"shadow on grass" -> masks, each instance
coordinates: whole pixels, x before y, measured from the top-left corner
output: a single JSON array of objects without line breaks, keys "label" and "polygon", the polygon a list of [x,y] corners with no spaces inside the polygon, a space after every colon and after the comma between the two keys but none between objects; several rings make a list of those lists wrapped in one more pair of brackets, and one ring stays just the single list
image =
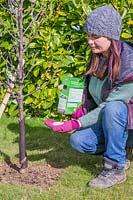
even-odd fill
[{"label": "shadow on grass", "polygon": [[15,164],[13,164],[11,160],[9,155],[6,154],[0,150],[0,155],[2,155],[6,164],[15,170],[19,172],[19,167]]},{"label": "shadow on grass", "polygon": [[[54,167],[59,168],[65,168],[69,166],[73,166],[74,165],[82,167],[94,173],[97,171],[101,170],[102,166],[102,156],[98,156],[98,155],[94,156],[85,154],[81,154],[72,149],[69,143],[69,138],[70,134],[61,134],[55,133],[48,128],[44,126],[34,126],[30,126],[30,125],[26,123],[26,149],[28,152],[28,160],[31,161],[40,161],[44,159],[45,159],[47,163]],[[14,134],[16,134],[16,138],[14,142],[17,143],[19,142],[19,128],[17,123],[11,123],[8,125],[8,129]]]}]

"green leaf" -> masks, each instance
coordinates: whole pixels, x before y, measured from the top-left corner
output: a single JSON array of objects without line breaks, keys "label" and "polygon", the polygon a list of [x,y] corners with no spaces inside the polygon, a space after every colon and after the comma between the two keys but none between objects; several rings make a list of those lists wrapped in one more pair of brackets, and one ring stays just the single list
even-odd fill
[{"label": "green leaf", "polygon": [[55,13],[61,16],[66,16],[66,13],[62,11],[58,11]]},{"label": "green leaf", "polygon": [[127,39],[132,37],[132,35],[128,33],[122,33],[122,37]]},{"label": "green leaf", "polygon": [[44,59],[39,59],[41,58],[38,59],[37,57],[36,61],[35,66],[40,65],[42,65],[44,61]]},{"label": "green leaf", "polygon": [[35,96],[33,97],[39,98],[40,94],[40,90],[39,90],[31,95]]},{"label": "green leaf", "polygon": [[25,101],[25,104],[29,104],[33,102],[34,101],[33,98],[32,98],[29,96],[28,96]]},{"label": "green leaf", "polygon": [[0,63],[0,68],[4,67],[6,65],[5,61],[4,61]]},{"label": "green leaf", "polygon": [[56,33],[54,36],[54,42],[57,44],[55,45],[60,45],[60,38]]},{"label": "green leaf", "polygon": [[33,42],[29,44],[29,48],[34,48],[38,47],[37,43]]},{"label": "green leaf", "polygon": [[91,11],[91,9],[88,3],[84,4],[86,3],[83,3],[82,8],[85,14],[88,15]]},{"label": "green leaf", "polygon": [[18,114],[18,110],[17,105],[11,104],[9,108],[8,112],[10,116],[16,116],[14,115]]},{"label": "green leaf", "polygon": [[38,67],[34,69],[33,72],[33,73],[36,78],[39,74],[40,68]]},{"label": "green leaf", "polygon": [[35,88],[35,85],[33,84],[29,84],[28,87],[28,93],[32,92]]},{"label": "green leaf", "polygon": [[0,47],[5,47],[6,49],[9,45],[10,44],[6,41],[4,41],[0,43]]},{"label": "green leaf", "polygon": [[133,20],[131,20],[127,22],[127,24],[132,25],[133,25]]}]

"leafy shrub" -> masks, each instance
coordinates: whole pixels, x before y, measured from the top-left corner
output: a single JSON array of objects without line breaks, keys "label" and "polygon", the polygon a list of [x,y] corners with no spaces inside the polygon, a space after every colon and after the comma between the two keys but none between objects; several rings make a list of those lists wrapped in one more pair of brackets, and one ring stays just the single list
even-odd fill
[{"label": "leafy shrub", "polygon": [[[59,94],[58,86],[60,83],[62,77],[71,74],[76,77],[82,77],[91,52],[86,40],[86,36],[84,32],[84,25],[86,17],[92,9],[102,5],[114,5],[122,15],[123,21],[123,28],[122,39],[130,40],[131,41],[133,37],[133,16],[132,1],[112,1],[112,4],[108,1],[92,1],[84,0],[80,1],[76,0],[55,0],[51,1],[45,0],[39,0],[36,6],[36,12],[39,12],[39,6],[43,3],[43,22],[41,25],[34,27],[34,31],[38,31],[28,48],[25,59],[26,63],[25,73],[30,72],[25,80],[23,91],[25,95],[32,92],[36,87],[40,87],[42,89],[24,98],[25,114],[27,116],[49,117],[60,118],[62,117],[57,112],[57,106]],[[15,44],[7,30],[0,24],[0,46],[5,57],[10,57],[10,53],[15,53]],[[0,14],[0,19],[3,19],[8,28],[12,33],[12,22],[8,12],[1,7]],[[14,101],[12,96],[5,111],[10,115],[17,115],[17,108],[16,101]],[[6,72],[7,68],[2,58],[0,58],[0,77],[2,80],[6,80]],[[23,21],[23,27],[25,28],[32,18],[29,14]],[[29,1],[24,1],[24,13],[30,11]],[[2,100],[7,89],[3,86],[1,89],[0,99]],[[30,31],[25,33],[24,42],[26,43],[29,38]],[[15,54],[13,62],[17,64],[17,58]],[[34,59],[34,65],[32,64]],[[39,26],[39,31],[37,30]]]}]

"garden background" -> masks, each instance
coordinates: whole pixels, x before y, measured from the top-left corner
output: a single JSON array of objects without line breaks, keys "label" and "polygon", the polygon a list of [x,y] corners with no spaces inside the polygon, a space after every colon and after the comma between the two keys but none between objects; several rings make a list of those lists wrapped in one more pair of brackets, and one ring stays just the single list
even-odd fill
[{"label": "garden background", "polygon": [[[44,118],[52,118],[61,119],[65,117],[57,113],[57,107],[59,95],[58,85],[60,84],[62,76],[71,74],[76,77],[82,77],[91,52],[87,42],[86,34],[84,32],[84,25],[86,17],[93,8],[104,5],[113,5],[121,14],[123,21],[123,29],[121,37],[122,40],[133,41],[133,0],[106,1],[88,0],[38,0],[35,7],[36,14],[42,4],[42,13],[43,19],[40,24],[35,24],[35,26],[25,34],[24,41],[24,45],[29,44],[24,58],[26,62],[24,74],[28,74],[23,85],[23,94],[31,93],[31,95],[24,98],[24,111],[26,127],[26,146],[29,162],[29,170],[32,175],[32,166],[37,166],[42,174],[39,178],[45,181],[44,187],[38,187],[38,177],[34,176],[31,184],[22,184],[22,182],[15,183],[11,183],[10,179],[13,175],[9,174],[8,180],[1,181],[9,171],[5,167],[3,173],[0,169],[1,174],[0,179],[0,200],[66,200],[106,200],[133,200],[133,186],[132,167],[127,173],[127,182],[118,186],[105,190],[97,190],[87,187],[86,183],[96,176],[102,170],[102,156],[97,156],[82,155],[74,151],[69,144],[69,138],[70,134],[61,135],[53,132],[43,125]],[[8,102],[5,112],[0,120],[0,168],[1,170],[6,160],[10,165],[18,162],[18,156],[19,130],[17,117],[18,113],[17,103],[13,93]],[[7,1],[1,0],[0,15],[0,22],[3,22],[4,20],[4,27],[0,24],[0,49],[6,59],[12,57],[13,66],[17,66],[17,53],[15,50],[15,42],[10,35],[16,31],[12,26],[12,20],[6,7]],[[7,67],[5,60],[0,55],[0,104],[8,88],[1,83],[7,80],[7,76],[13,77],[13,71]],[[30,5],[32,1],[26,0],[24,3],[24,12],[27,13],[31,9]],[[30,22],[33,16],[31,14],[26,16],[23,22],[24,28]],[[47,166],[47,170],[45,174],[40,170],[39,166]],[[29,36],[34,30],[36,33],[31,43]],[[57,171],[55,178],[52,169]],[[33,92],[36,88],[40,88],[37,92]],[[17,89],[17,83],[14,88]],[[49,179],[51,182],[47,185]],[[10,0],[8,2],[15,1]]]},{"label": "garden background", "polygon": [[[87,38],[84,32],[84,26],[86,17],[92,9],[94,9],[99,6],[106,5],[112,5],[119,11],[122,16],[123,22],[123,31],[120,39],[133,41],[133,0],[106,1],[90,0],[51,0],[53,1],[45,0],[39,0],[36,6],[36,12],[39,12],[40,5],[43,5],[42,11],[43,21],[39,26],[39,30],[32,41],[29,45],[24,59],[26,63],[24,74],[31,70],[24,82],[23,89],[24,95],[31,92],[39,87],[42,88],[24,99],[25,116],[33,117],[48,117],[61,118],[57,112],[57,106],[59,94],[58,86],[61,82],[61,78],[65,75],[71,74],[76,77],[83,77],[90,54],[90,49],[87,43]],[[4,21],[6,27],[0,26],[0,48],[5,58],[11,59],[10,57],[14,52],[13,60],[15,66],[16,64],[16,56],[17,52],[14,50],[16,44],[11,36],[5,27],[12,33],[13,31],[12,22],[9,14],[2,6],[0,9],[0,19]],[[11,116],[16,116],[18,113],[17,104],[12,95],[7,105],[5,112]],[[7,74],[13,75],[11,70],[7,71],[7,66],[0,56],[0,81],[6,80]],[[23,21],[23,27],[25,28],[28,23],[31,19],[33,15],[29,14]],[[6,87],[0,87],[0,103],[5,95]],[[30,9],[30,1],[24,1],[24,12],[28,12]],[[28,44],[29,40],[30,30],[24,35],[24,44]]]}]

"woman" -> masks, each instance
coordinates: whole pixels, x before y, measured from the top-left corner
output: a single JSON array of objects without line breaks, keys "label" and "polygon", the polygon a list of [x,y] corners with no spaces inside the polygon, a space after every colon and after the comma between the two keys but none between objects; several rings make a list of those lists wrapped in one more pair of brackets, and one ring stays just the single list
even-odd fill
[{"label": "woman", "polygon": [[85,75],[85,85],[83,105],[74,113],[71,115],[74,119],[67,121],[61,122],[61,124],[50,119],[45,121],[45,124],[55,131],[63,133],[76,130],[70,137],[70,143],[73,148],[82,153],[96,154],[103,153],[104,159],[104,164],[103,171],[95,179],[88,183],[89,186],[96,188],[107,188],[125,181],[126,179],[125,168],[127,168],[126,157],[126,144],[128,136],[128,129],[133,129],[133,48],[127,43],[119,40],[121,32],[121,17],[117,11],[113,7],[107,6],[102,6],[92,11],[86,20],[85,28],[88,38],[88,43],[92,50],[92,56]]}]

